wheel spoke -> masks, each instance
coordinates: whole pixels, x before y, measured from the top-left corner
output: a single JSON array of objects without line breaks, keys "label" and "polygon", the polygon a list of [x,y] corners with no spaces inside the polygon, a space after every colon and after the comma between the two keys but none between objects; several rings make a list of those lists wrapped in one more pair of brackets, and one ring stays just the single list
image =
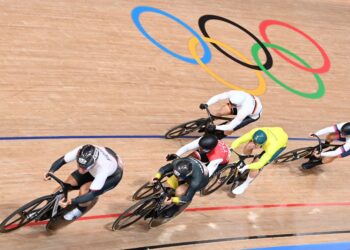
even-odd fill
[{"label": "wheel spoke", "polygon": [[37,216],[37,212],[42,210],[47,205],[49,200],[52,200],[52,196],[43,196],[26,204],[18,209],[6,218],[0,225],[0,232],[4,233],[12,231],[21,227],[27,224],[31,221],[35,219]]},{"label": "wheel spoke", "polygon": [[144,201],[139,201],[139,202],[128,209],[122,214],[120,215],[113,225],[113,229],[121,229],[133,224],[150,212],[154,208],[155,202],[155,201],[152,197],[152,199]]},{"label": "wheel spoke", "polygon": [[202,118],[196,120],[181,124],[169,130],[165,135],[165,137],[169,139],[174,138],[185,135],[199,129],[201,127],[206,124],[207,120],[208,119]]},{"label": "wheel spoke", "polygon": [[308,147],[306,148],[302,148],[296,149],[281,155],[273,162],[278,163],[283,163],[292,161],[307,157],[308,156],[311,154],[314,148],[315,147]]},{"label": "wheel spoke", "polygon": [[212,193],[218,189],[227,181],[230,176],[231,171],[231,167],[226,167],[221,170],[213,175],[212,178],[210,178],[209,182],[206,187],[205,187],[201,193],[203,195],[208,195]]}]

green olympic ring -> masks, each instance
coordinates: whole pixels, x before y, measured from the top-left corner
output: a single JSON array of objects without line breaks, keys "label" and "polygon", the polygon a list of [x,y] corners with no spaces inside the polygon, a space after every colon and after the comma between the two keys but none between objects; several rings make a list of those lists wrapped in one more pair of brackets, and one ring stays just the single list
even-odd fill
[{"label": "green olympic ring", "polygon": [[[313,74],[317,82],[318,86],[318,87],[317,91],[312,93],[302,92],[292,88],[282,82],[270,73],[264,66],[260,60],[258,53],[261,48],[260,44],[255,43],[252,47],[251,51],[254,59],[259,67],[263,70],[265,74],[278,84],[287,90],[293,93],[306,98],[315,99],[321,98],[324,95],[325,91],[325,87],[322,80],[318,74],[314,73]],[[266,47],[271,48],[273,48],[281,51],[296,59],[306,67],[311,69],[311,66],[301,58],[295,54],[288,50],[280,46],[273,44],[267,43],[263,43]]]}]

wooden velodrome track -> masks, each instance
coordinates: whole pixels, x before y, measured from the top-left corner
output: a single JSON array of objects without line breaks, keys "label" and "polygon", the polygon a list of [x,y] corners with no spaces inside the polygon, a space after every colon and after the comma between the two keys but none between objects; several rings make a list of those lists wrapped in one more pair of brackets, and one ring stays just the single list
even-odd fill
[{"label": "wooden velodrome track", "polygon": [[[305,98],[287,91],[264,74],[267,89],[261,96],[264,107],[263,118],[248,128],[237,131],[235,137],[256,126],[282,126],[292,138],[306,138],[309,133],[338,122],[349,120],[348,99],[350,88],[348,81],[350,38],[350,3],[345,0],[308,0],[280,1],[276,0],[256,1],[251,0],[193,1],[128,1],[124,0],[78,1],[6,1],[0,1],[0,23],[1,27],[0,46],[0,156],[0,220],[24,203],[50,192],[55,186],[54,182],[42,182],[42,177],[53,161],[77,145],[90,143],[112,147],[121,155],[126,165],[123,179],[117,188],[103,195],[96,207],[81,219],[53,235],[47,235],[43,225],[31,225],[9,234],[0,235],[0,249],[120,249],[177,243],[183,243],[173,249],[236,249],[310,243],[346,241],[350,239],[349,159],[340,159],[329,165],[306,172],[299,170],[300,161],[280,166],[269,166],[241,197],[231,198],[225,188],[208,197],[196,197],[190,207],[196,209],[184,213],[169,224],[148,231],[142,222],[123,231],[111,232],[110,227],[116,216],[132,204],[130,195],[165,163],[165,154],[174,152],[191,138],[167,140],[161,138],[165,131],[176,124],[205,115],[197,106],[213,95],[230,89],[208,75],[200,66],[187,63],[165,53],[144,37],[136,27],[131,17],[131,10],[140,5],[152,6],[176,16],[199,33],[198,20],[203,15],[210,14],[224,17],[240,24],[262,40],[258,24],[267,19],[280,20],[296,27],[315,39],[326,52],[331,62],[330,71],[320,74],[326,89],[324,96],[315,99]],[[169,18],[156,13],[146,12],[139,17],[142,25],[153,38],[176,53],[190,57],[186,42],[194,35]],[[272,42],[294,52],[315,68],[321,67],[324,60],[316,47],[300,34],[281,26],[274,25],[268,28],[268,35]],[[257,78],[252,70],[235,63],[209,45],[213,60],[207,65],[221,77],[243,88],[252,89],[257,87]],[[293,66],[270,49],[274,62],[270,72],[293,88],[310,93],[316,91],[317,83],[313,74]],[[208,22],[206,26],[211,37],[230,45],[242,53],[255,65],[250,50],[254,40],[232,25],[217,20]],[[290,140],[288,149],[314,144],[314,141]],[[75,169],[75,164],[64,166],[57,174],[63,179]],[[260,58],[264,62],[266,57],[260,52]]]}]

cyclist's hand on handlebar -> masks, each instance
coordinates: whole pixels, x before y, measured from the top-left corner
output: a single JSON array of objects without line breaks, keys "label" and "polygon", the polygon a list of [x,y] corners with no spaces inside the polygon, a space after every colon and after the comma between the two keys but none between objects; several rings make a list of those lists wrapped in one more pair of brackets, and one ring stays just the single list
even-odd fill
[{"label": "cyclist's hand on handlebar", "polygon": [[166,160],[169,161],[171,161],[177,159],[179,156],[175,154],[169,154],[166,156]]},{"label": "cyclist's hand on handlebar", "polygon": [[315,137],[315,134],[314,133],[310,133],[309,136],[311,137]]},{"label": "cyclist's hand on handlebar", "polygon": [[202,104],[204,103],[200,104],[199,108],[202,110],[203,110],[209,107],[208,106],[207,104]]},{"label": "cyclist's hand on handlebar", "polygon": [[172,198],[170,197],[168,197],[164,202],[165,205],[169,205],[172,204]]},{"label": "cyclist's hand on handlebar", "polygon": [[47,181],[52,179],[50,178],[52,177],[48,176],[49,173],[53,173],[52,172],[48,172],[44,174],[44,176],[43,180]]},{"label": "cyclist's hand on handlebar", "polygon": [[157,183],[159,180],[159,178],[154,177],[151,181],[151,183]]},{"label": "cyclist's hand on handlebar", "polygon": [[209,124],[207,127],[207,132],[210,133],[214,133],[216,129],[216,126],[213,124]]}]

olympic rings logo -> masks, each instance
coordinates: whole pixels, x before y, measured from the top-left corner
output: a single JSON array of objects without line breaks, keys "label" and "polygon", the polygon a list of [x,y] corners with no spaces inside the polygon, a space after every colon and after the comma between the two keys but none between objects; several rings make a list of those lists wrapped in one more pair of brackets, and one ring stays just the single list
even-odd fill
[{"label": "olympic rings logo", "polygon": [[[175,16],[156,8],[147,6],[138,6],[132,10],[131,15],[134,23],[140,32],[150,41],[156,46],[173,57],[191,64],[198,64],[210,75],[219,82],[232,89],[243,90],[254,95],[262,95],[266,89],[266,84],[262,74],[263,72],[270,78],[278,84],[289,91],[297,95],[307,98],[315,99],[320,98],[325,94],[325,88],[323,82],[319,75],[330,70],[330,61],[324,49],[313,39],[309,35],[287,23],[275,20],[265,20],[259,24],[259,30],[264,42],[260,41],[255,35],[245,28],[238,24],[228,19],[214,15],[205,15],[199,18],[198,24],[203,36],[199,34],[187,24]],[[140,22],[140,15],[146,12],[153,12],[164,16],[180,24],[187,30],[195,36],[188,41],[188,48],[193,58],[183,56],[172,51],[158,42],[147,33]],[[292,30],[301,35],[312,43],[322,55],[324,62],[322,66],[318,68],[313,68],[304,60],[292,52],[278,45],[271,43],[266,33],[267,28],[273,25],[277,25]],[[247,68],[253,69],[258,79],[258,87],[252,90],[242,88],[234,84],[228,82],[217,74],[207,66],[211,59],[211,52],[207,44],[208,43],[212,44],[220,52],[235,62]],[[275,53],[288,62],[296,67],[313,74],[318,85],[317,91],[310,93],[300,91],[289,86],[284,83],[269,72],[269,70],[273,65],[273,60],[268,48],[271,48]],[[205,27],[206,23],[211,20],[218,20],[229,24],[238,28],[253,38],[257,42],[251,47],[251,52],[256,64],[255,66],[240,52],[226,44],[210,37]],[[196,47],[200,43],[204,51],[204,55],[200,58],[196,51]],[[266,62],[262,63],[258,55],[261,48],[266,56]],[[223,48],[237,56],[233,56],[221,48]],[[296,60],[292,60],[284,54],[286,54]]]}]

